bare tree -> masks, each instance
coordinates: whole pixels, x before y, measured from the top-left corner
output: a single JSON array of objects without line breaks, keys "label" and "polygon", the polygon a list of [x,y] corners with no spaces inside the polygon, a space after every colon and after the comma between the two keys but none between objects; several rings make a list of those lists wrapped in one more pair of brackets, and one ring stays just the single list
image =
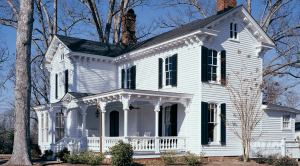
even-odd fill
[{"label": "bare tree", "polygon": [[262,106],[262,100],[261,96],[262,92],[261,75],[259,69],[254,72],[247,68],[243,60],[242,61],[240,70],[234,71],[227,75],[226,82],[226,89],[228,90],[231,102],[233,103],[231,111],[232,113],[232,117],[226,116],[226,120],[224,117],[226,124],[237,137],[241,141],[243,149],[243,156],[244,162],[248,162],[250,149],[252,145],[262,134],[254,134],[253,131],[258,129],[256,127],[261,120],[264,113]]},{"label": "bare tree", "polygon": [[14,11],[18,18],[17,30],[16,49],[16,83],[14,88],[15,92],[15,112],[14,135],[14,143],[12,156],[6,164],[19,164],[32,165],[30,151],[30,110],[31,88],[31,69],[30,65],[31,53],[31,44],[33,24],[34,19],[33,18],[34,3],[33,0],[20,0],[20,8],[19,12]]}]

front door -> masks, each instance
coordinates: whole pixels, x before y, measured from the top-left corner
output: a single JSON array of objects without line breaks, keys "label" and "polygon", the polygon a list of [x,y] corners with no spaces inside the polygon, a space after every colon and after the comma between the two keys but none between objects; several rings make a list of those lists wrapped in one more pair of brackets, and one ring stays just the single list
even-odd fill
[{"label": "front door", "polygon": [[110,137],[118,137],[119,135],[119,112],[117,111],[112,111],[110,114]]}]

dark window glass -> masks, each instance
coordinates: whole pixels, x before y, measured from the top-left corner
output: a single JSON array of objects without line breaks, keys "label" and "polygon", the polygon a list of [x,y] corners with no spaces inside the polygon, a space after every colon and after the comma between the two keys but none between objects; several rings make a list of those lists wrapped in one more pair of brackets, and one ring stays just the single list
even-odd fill
[{"label": "dark window glass", "polygon": [[171,85],[172,81],[172,57],[167,57],[169,58],[166,58],[165,68],[166,74],[166,85]]}]

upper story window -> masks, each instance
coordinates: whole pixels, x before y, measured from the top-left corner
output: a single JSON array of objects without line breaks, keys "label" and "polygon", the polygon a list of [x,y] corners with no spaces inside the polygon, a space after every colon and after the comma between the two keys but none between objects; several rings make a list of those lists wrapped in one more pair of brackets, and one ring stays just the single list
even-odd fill
[{"label": "upper story window", "polygon": [[290,129],[291,128],[290,123],[291,125],[290,121],[291,117],[290,119],[290,115],[283,115],[283,129]]},{"label": "upper story window", "polygon": [[69,88],[68,85],[69,80],[68,82],[69,75],[68,77],[69,74],[67,69],[63,72],[55,75],[55,98],[57,99],[62,97],[67,93]]},{"label": "upper story window", "polygon": [[158,85],[159,89],[160,89],[164,86],[173,86],[171,87],[177,86],[177,54],[174,55],[169,57],[168,57],[164,60],[165,62],[163,66],[163,59],[161,58],[159,58],[159,70],[158,76],[159,74]]},{"label": "upper story window", "polygon": [[61,57],[61,61],[64,61],[64,54],[62,52]]},{"label": "upper story window", "polygon": [[226,51],[224,50],[219,53],[215,50],[206,48],[207,47],[202,46],[202,53],[201,51],[202,61],[201,76],[202,82],[206,82],[211,81],[215,83],[227,84],[226,83]]},{"label": "upper story window", "polygon": [[235,39],[237,39],[237,31],[238,27],[237,23],[235,23],[231,22],[230,25],[230,38]]},{"label": "upper story window", "polygon": [[130,89],[136,89],[136,66],[132,66],[131,68],[127,69],[128,70],[122,69],[121,87],[123,89],[125,88]]},{"label": "upper story window", "polygon": [[201,105],[201,141],[202,145],[207,144],[218,144],[225,145],[226,143],[226,124],[225,120],[226,114],[226,105],[225,103],[218,105],[220,104],[202,102]]}]

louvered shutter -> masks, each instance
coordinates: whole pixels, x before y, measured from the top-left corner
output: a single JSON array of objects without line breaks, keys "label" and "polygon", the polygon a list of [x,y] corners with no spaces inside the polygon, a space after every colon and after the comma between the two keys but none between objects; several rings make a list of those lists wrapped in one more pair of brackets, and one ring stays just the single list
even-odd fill
[{"label": "louvered shutter", "polygon": [[124,89],[125,87],[125,69],[122,69],[122,73],[121,84],[121,88]]},{"label": "louvered shutter", "polygon": [[208,58],[208,53],[207,55],[208,49],[206,47],[202,46],[202,54],[201,52],[202,58],[202,69],[201,76],[202,82],[207,82],[208,80],[208,62],[207,64]]},{"label": "louvered shutter", "polygon": [[65,94],[68,93],[68,70],[65,70]]},{"label": "louvered shutter", "polygon": [[224,50],[222,51],[221,52],[221,84],[225,85],[226,83],[226,51]]},{"label": "louvered shutter", "polygon": [[56,74],[55,77],[55,99],[59,98],[58,97],[58,74]]},{"label": "louvered shutter", "polygon": [[161,89],[162,89],[162,85],[163,73],[162,74],[163,70],[162,72],[163,68],[163,62],[162,58],[159,58],[159,71],[158,76],[159,74],[158,82],[159,80],[158,84],[158,88]]},{"label": "louvered shutter", "polygon": [[204,102],[202,102],[201,105],[201,122],[202,120],[201,125],[201,143],[202,145],[207,144],[208,144],[208,103]]},{"label": "louvered shutter", "polygon": [[178,63],[177,58],[177,54],[176,54],[172,56],[172,86],[177,86],[177,61]]},{"label": "louvered shutter", "polygon": [[171,118],[170,116],[171,120],[171,136],[177,136],[177,104],[175,104],[171,106],[171,113],[170,111]]},{"label": "louvered shutter", "polygon": [[132,66],[131,69],[131,89],[136,89],[136,66]]},{"label": "louvered shutter", "polygon": [[131,88],[130,87],[130,69],[127,69],[127,89]]},{"label": "louvered shutter", "polygon": [[226,104],[224,103],[222,104],[221,105],[221,115],[222,113],[221,120],[221,143],[222,145],[226,145],[226,120],[225,122],[226,118]]}]

